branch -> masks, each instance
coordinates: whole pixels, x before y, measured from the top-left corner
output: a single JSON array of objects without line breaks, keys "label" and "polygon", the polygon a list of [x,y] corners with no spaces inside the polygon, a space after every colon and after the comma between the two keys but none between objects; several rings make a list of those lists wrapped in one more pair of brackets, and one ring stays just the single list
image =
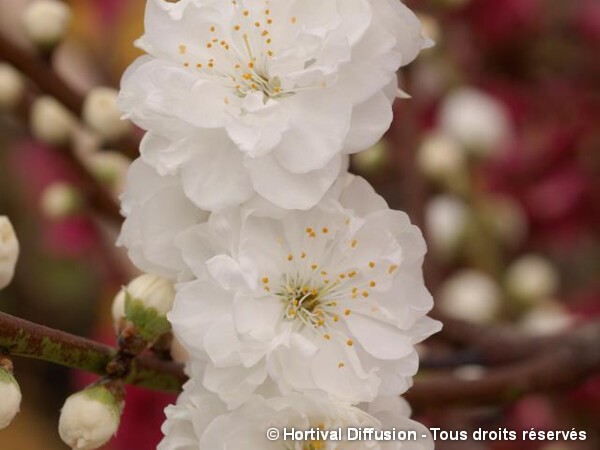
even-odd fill
[{"label": "branch", "polygon": [[[58,75],[49,62],[21,48],[13,42],[5,35],[0,32],[0,60],[4,60],[13,66],[27,77],[44,93],[53,97],[61,103],[77,117],[81,117],[84,103],[85,97],[76,91]],[[134,158],[138,156],[139,141],[133,136],[129,136],[122,141],[113,145],[117,149],[129,157]]]},{"label": "branch", "polygon": [[479,380],[467,381],[448,375],[436,376],[416,382],[414,388],[407,393],[406,397],[416,410],[423,410],[441,407],[487,405],[508,403],[528,394],[539,392],[556,392],[574,386],[590,377],[600,374],[600,321],[576,330],[560,339],[552,352],[544,352],[528,361],[492,370]]},{"label": "branch", "polygon": [[[106,367],[116,354],[117,350],[94,341],[49,328],[0,312],[0,348],[5,348],[11,355],[38,359],[68,367],[79,369],[103,376],[107,374]],[[124,379],[125,383],[162,391],[178,392],[186,379],[180,364],[166,362],[150,356],[139,356],[132,363],[129,375]]]}]

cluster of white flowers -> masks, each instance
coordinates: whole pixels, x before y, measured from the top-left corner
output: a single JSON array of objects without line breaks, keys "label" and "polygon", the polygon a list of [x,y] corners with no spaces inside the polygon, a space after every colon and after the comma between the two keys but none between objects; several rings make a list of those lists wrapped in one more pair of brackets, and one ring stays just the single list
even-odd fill
[{"label": "cluster of white flowers", "polygon": [[[270,426],[347,426],[402,427],[427,432],[408,418],[410,412],[398,396],[410,387],[419,362],[415,345],[439,330],[440,324],[426,316],[434,303],[423,282],[422,267],[426,246],[421,234],[404,213],[391,210],[364,179],[348,174],[348,155],[367,149],[379,140],[392,121],[392,102],[400,93],[396,71],[431,43],[423,37],[418,19],[398,0],[193,0],[147,0],[146,32],[137,44],[149,54],[138,59],[125,74],[118,102],[126,117],[147,131],[141,147],[141,157],[131,167],[121,209],[126,217],[119,241],[140,269],[175,281],[177,293],[169,317],[175,336],[190,356],[186,367],[191,379],[177,405],[168,409],[161,450],[247,448],[339,448],[331,443],[266,442],[265,433]],[[396,448],[420,450],[434,448],[431,438],[379,447],[367,442],[349,448]]]}]

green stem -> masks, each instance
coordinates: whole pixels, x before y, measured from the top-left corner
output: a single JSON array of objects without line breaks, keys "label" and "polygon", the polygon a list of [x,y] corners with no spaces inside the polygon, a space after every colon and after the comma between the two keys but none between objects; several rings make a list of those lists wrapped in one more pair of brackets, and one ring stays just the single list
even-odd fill
[{"label": "green stem", "polygon": [[[0,346],[13,356],[33,358],[97,374],[102,376],[107,374],[106,369],[107,365],[117,353],[116,349],[91,340],[46,327],[0,312]],[[186,378],[181,365],[171,362],[164,361],[148,356],[138,356],[132,363],[128,376],[124,379],[125,383],[156,390],[175,392],[179,392]]]}]

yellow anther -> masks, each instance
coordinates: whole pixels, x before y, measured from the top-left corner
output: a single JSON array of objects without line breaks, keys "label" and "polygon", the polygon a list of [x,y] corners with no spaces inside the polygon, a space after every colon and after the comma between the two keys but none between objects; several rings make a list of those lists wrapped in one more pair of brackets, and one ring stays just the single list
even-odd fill
[{"label": "yellow anther", "polygon": [[290,18],[290,22],[293,24],[297,23],[297,19],[295,16]]},{"label": "yellow anther", "polygon": [[305,254],[307,253],[303,252],[301,254],[301,258],[304,259],[305,259],[307,255]]},{"label": "yellow anther", "polygon": [[339,362],[338,364],[338,368],[342,368],[346,366],[345,365],[343,362]]},{"label": "yellow anther", "polygon": [[345,315],[348,316],[351,314],[351,310],[350,309],[346,309],[344,312]]},{"label": "yellow anther", "polygon": [[348,339],[346,342],[347,346],[353,346],[354,343],[352,339]]},{"label": "yellow anther", "polygon": [[354,239],[355,240],[352,240],[351,244],[352,248],[356,248],[358,244],[358,240]]},{"label": "yellow anther", "polygon": [[362,296],[366,298],[369,297],[369,293],[367,291],[363,291]]},{"label": "yellow anther", "polygon": [[376,267],[375,266],[375,262],[371,261],[369,263],[369,267],[372,268]]},{"label": "yellow anther", "polygon": [[327,234],[329,230],[328,229],[327,227],[323,227],[322,229],[322,233],[325,234]]},{"label": "yellow anther", "polygon": [[388,273],[391,274],[398,269],[398,266],[394,264],[390,265],[390,266],[388,270]]},{"label": "yellow anther", "polygon": [[294,260],[293,259],[293,255],[291,254],[290,254],[287,256],[287,260],[290,261]]},{"label": "yellow anther", "polygon": [[245,17],[249,16],[249,12],[250,11],[246,10],[244,12],[243,10],[243,14]]},{"label": "yellow anther", "polygon": [[369,285],[370,285],[371,288],[374,288],[376,286],[376,282],[375,281],[371,281]]},{"label": "yellow anther", "polygon": [[181,54],[185,54],[187,50],[187,47],[186,46],[182,44],[183,45],[179,45],[179,53]]},{"label": "yellow anther", "polygon": [[330,340],[331,338],[332,337],[328,334],[325,334],[323,337],[325,338],[323,339]]},{"label": "yellow anther", "polygon": [[262,277],[262,282],[265,284],[269,283],[269,279],[268,277],[264,277],[263,279]]},{"label": "yellow anther", "polygon": [[311,267],[312,270],[316,270],[318,267],[318,265],[316,264],[312,264]]}]

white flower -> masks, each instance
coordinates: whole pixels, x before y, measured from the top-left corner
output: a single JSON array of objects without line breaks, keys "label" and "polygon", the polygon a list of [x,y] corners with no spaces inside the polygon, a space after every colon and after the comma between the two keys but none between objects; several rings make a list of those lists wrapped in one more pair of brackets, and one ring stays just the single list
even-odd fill
[{"label": "white flower", "polygon": [[488,94],[473,88],[462,88],[451,93],[444,101],[441,107],[439,118],[441,128],[464,145],[474,154],[483,156],[496,153],[502,145],[506,143],[512,134],[512,127],[509,114],[505,106]]},{"label": "white flower", "polygon": [[202,209],[213,210],[242,203],[255,193],[286,209],[308,209],[316,204],[335,180],[344,164],[343,155],[365,149],[376,143],[388,127],[392,118],[391,104],[397,94],[396,69],[412,61],[428,41],[421,36],[421,27],[414,14],[398,0],[282,0],[275,2],[252,0],[233,2],[199,0],[178,2],[175,6],[162,0],[147,0],[146,33],[137,44],[149,54],[136,61],[123,77],[120,105],[127,117],[149,132],[141,148],[143,158],[163,173],[180,171],[185,193]]},{"label": "white flower", "polygon": [[108,442],[117,431],[123,406],[122,401],[117,399],[108,389],[102,386],[97,386],[74,394],[67,399],[62,409],[59,421],[59,433],[63,441],[73,449],[80,450],[92,450],[98,448]]},{"label": "white flower", "polygon": [[493,321],[499,313],[501,306],[501,292],[496,282],[488,275],[478,271],[469,269],[465,269],[452,276],[442,286],[440,290],[440,300],[439,304],[440,310],[450,317],[469,321],[477,323],[487,323]]},{"label": "white flower", "polygon": [[[230,412],[217,396],[206,391],[192,381],[186,386],[176,405],[166,408],[167,420],[163,426],[164,438],[157,450],[223,450],[230,449],[265,450],[308,450],[312,449],[335,450],[343,449],[352,450],[372,449],[377,450],[433,450],[434,444],[428,430],[422,425],[409,419],[410,409],[400,397],[380,399],[363,410],[348,404],[315,397],[293,394],[283,397],[264,398],[257,395],[237,410]],[[299,441],[283,440],[283,429],[307,430],[311,428],[330,431],[344,430],[350,427],[372,427],[378,430],[402,429],[417,431],[418,441],[404,442],[347,441],[344,436],[328,440],[320,439]],[[267,439],[267,430],[274,428],[280,431],[280,439],[271,440]]]},{"label": "white flower", "polygon": [[185,268],[180,250],[175,247],[174,240],[184,230],[207,219],[208,214],[194,206],[183,194],[180,181],[174,176],[162,177],[140,159],[132,163],[128,174],[126,190],[122,197],[122,213],[126,216],[117,245],[127,247],[129,257],[140,270],[161,275],[175,280]]},{"label": "white flower", "polygon": [[530,335],[535,336],[546,336],[556,334],[567,329],[572,326],[575,321],[565,306],[557,301],[550,301],[535,307],[522,318],[519,324],[520,328]]},{"label": "white flower", "polygon": [[184,234],[180,239],[185,259],[198,279],[180,286],[174,308],[169,316],[175,333],[194,358],[209,358],[204,384],[231,404],[238,404],[270,375],[282,390],[324,391],[335,397],[354,402],[369,401],[379,395],[395,395],[408,389],[419,362],[414,345],[440,329],[439,324],[426,316],[434,303],[423,282],[422,264],[426,246],[421,234],[404,213],[392,211],[363,179],[349,175],[340,179],[328,197],[311,211],[290,211],[275,219],[237,209],[212,214],[208,222]]},{"label": "white flower", "polygon": [[11,222],[6,216],[0,216],[0,289],[5,288],[13,279],[16,264],[18,260],[20,249],[20,245]]},{"label": "white flower", "polygon": [[13,375],[4,369],[0,367],[0,430],[6,428],[12,421],[20,409],[20,405],[22,397],[19,385]]},{"label": "white flower", "polygon": [[456,181],[458,177],[465,176],[465,172],[467,167],[466,155],[459,143],[450,137],[441,133],[431,133],[425,137],[418,151],[418,166],[425,176],[433,181],[445,183]]}]

